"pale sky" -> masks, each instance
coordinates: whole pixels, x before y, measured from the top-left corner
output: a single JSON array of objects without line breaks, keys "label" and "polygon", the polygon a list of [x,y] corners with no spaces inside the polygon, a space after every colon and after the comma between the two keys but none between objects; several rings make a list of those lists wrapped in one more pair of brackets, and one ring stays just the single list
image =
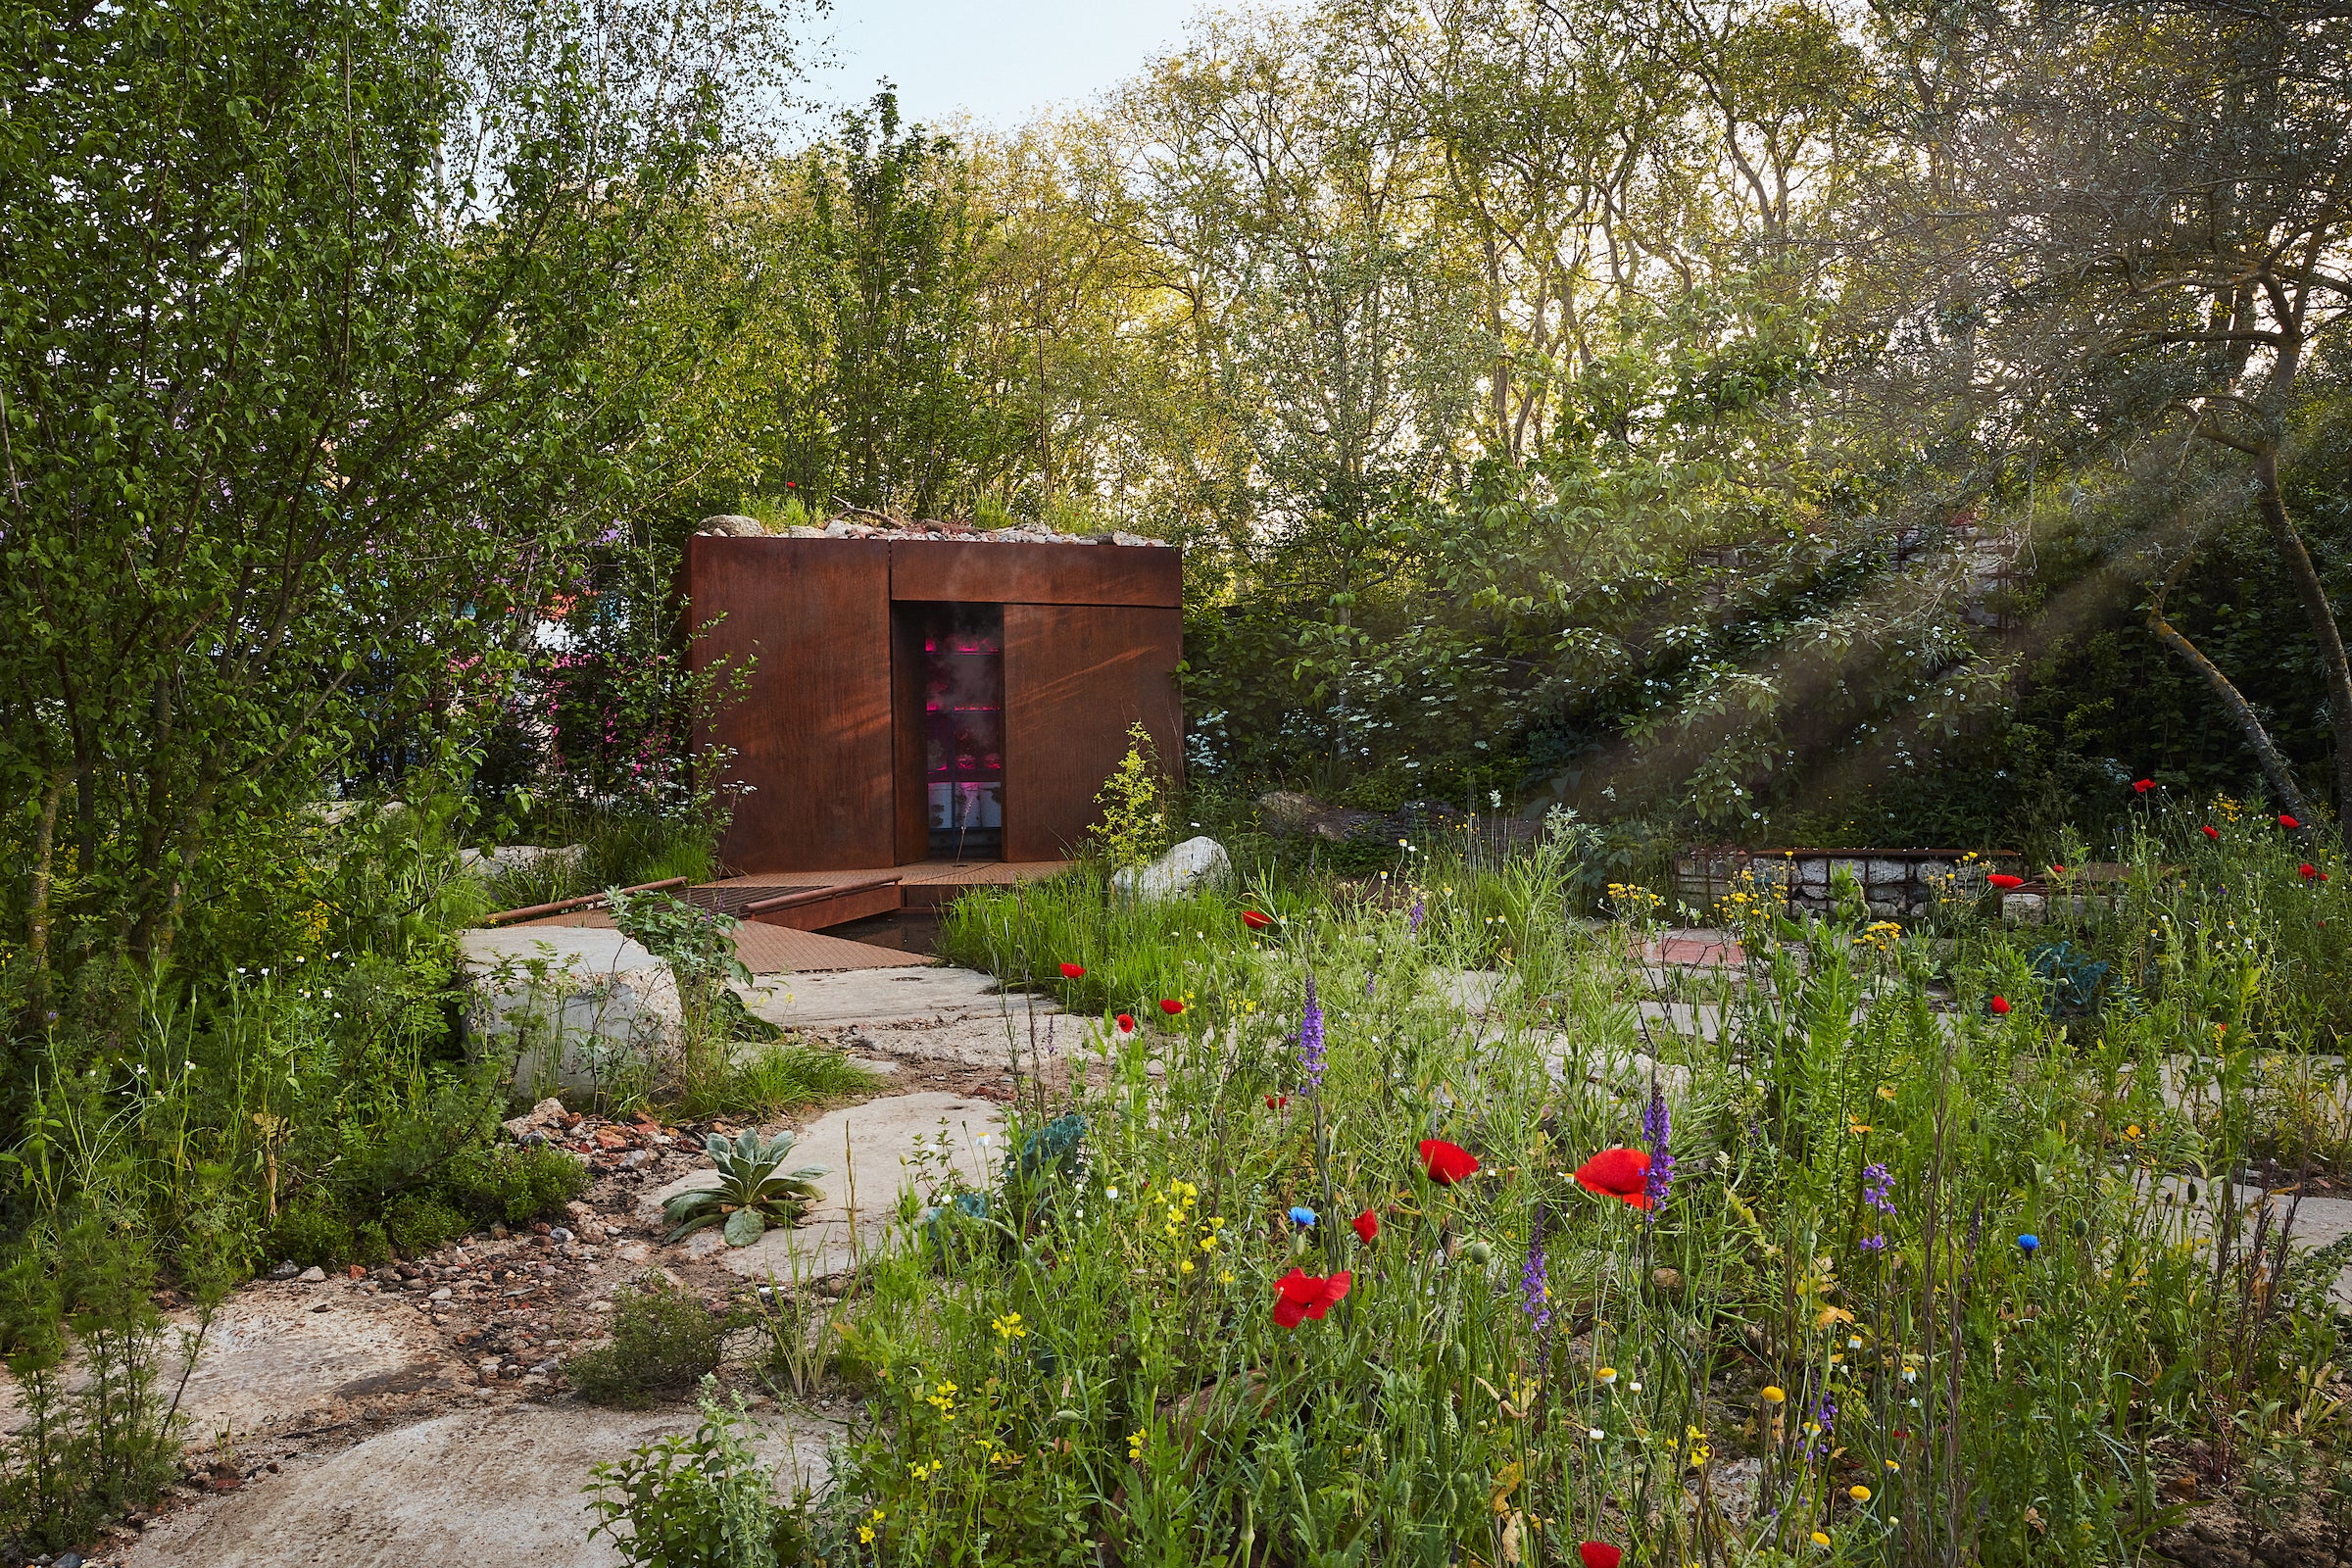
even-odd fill
[{"label": "pale sky", "polygon": [[1177,43],[1200,0],[838,0],[819,26],[832,32],[831,64],[812,71],[803,89],[831,106],[866,101],[885,75],[898,85],[903,113],[910,120],[939,122],[960,111],[999,128],[1013,128],[1049,105],[1080,105],[1141,70],[1150,57]]}]

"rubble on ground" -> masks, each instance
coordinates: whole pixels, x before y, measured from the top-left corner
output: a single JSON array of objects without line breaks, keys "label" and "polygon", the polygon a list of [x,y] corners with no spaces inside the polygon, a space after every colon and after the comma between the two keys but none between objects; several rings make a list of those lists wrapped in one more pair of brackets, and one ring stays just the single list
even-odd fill
[{"label": "rubble on ground", "polygon": [[758,519],[738,514],[723,514],[706,518],[698,531],[706,536],[808,539],[840,538],[1002,543],[1092,544],[1136,547],[1168,548],[1165,541],[1115,529],[1077,534],[1060,532],[1040,524],[1020,523],[987,529],[966,521],[930,519],[915,521],[896,519],[861,522],[840,517],[821,526],[802,525],[771,529]]}]

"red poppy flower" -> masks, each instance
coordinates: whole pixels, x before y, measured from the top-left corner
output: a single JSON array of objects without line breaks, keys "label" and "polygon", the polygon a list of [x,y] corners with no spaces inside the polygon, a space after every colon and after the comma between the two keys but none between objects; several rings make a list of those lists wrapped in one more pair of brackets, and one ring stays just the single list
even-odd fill
[{"label": "red poppy flower", "polygon": [[1376,1240],[1380,1227],[1376,1214],[1368,1207],[1352,1220],[1352,1228],[1362,1244],[1369,1246]]},{"label": "red poppy flower", "polygon": [[1442,1186],[1450,1186],[1466,1179],[1480,1169],[1478,1160],[1459,1146],[1446,1140],[1422,1140],[1418,1146],[1420,1161],[1428,1178]]},{"label": "red poppy flower", "polygon": [[2290,815],[2282,813],[2276,818],[2280,827],[2292,830],[2300,827],[2299,820]]},{"label": "red poppy flower", "polygon": [[1274,922],[1273,917],[1252,907],[1244,911],[1242,918],[1245,925],[1251,930],[1263,930],[1269,928]]},{"label": "red poppy flower", "polygon": [[2210,825],[2202,825],[2200,831],[2211,840],[2218,841],[2220,836],[2218,830]]},{"label": "red poppy flower", "polygon": [[2143,796],[2155,787],[2155,782],[2148,778],[2142,778],[2133,782],[2132,786],[2135,793]]},{"label": "red poppy flower", "polygon": [[1059,965],[1060,972],[1065,979],[1075,980],[1084,976],[1087,971],[1083,965],[1070,962],[1064,962]]},{"label": "red poppy flower", "polygon": [[1615,1198],[1631,1206],[1642,1209],[1652,1207],[1645,1190],[1651,1157],[1645,1151],[1628,1148],[1613,1148],[1600,1152],[1575,1172],[1576,1181],[1587,1190],[1602,1196]]},{"label": "red poppy flower", "polygon": [[1174,999],[1163,999],[1157,1004],[1160,1009],[1165,1015],[1173,1016],[1181,1014],[1184,1010],[1184,1004],[1181,1001]]},{"label": "red poppy flower", "polygon": [[1352,1277],[1348,1271],[1342,1271],[1327,1277],[1306,1275],[1301,1269],[1296,1268],[1277,1282],[1277,1299],[1273,1309],[1274,1322],[1282,1328],[1293,1328],[1305,1319],[1323,1319],[1330,1308],[1349,1293]]},{"label": "red poppy flower", "polygon": [[1995,1016],[2007,1015],[2011,1010],[2011,1005],[2005,997],[1996,994],[1990,998],[1987,1004],[1988,1010]]},{"label": "red poppy flower", "polygon": [[2059,864],[2054,864],[2049,867],[2049,874],[2056,876],[2063,876],[2066,872],[2066,867]]},{"label": "red poppy flower", "polygon": [[2307,881],[2314,879],[2318,874],[2315,866],[2308,862],[2298,865],[2299,874]]},{"label": "red poppy flower", "polygon": [[2010,891],[2023,886],[2025,879],[2016,875],[2001,873],[1988,874],[1986,879],[1989,885],[2003,891]]},{"label": "red poppy flower", "polygon": [[1588,1541],[1579,1545],[1579,1554],[1584,1568],[1619,1568],[1623,1554],[1620,1547],[1602,1543]]},{"label": "red poppy flower", "polygon": [[1132,1014],[1122,1012],[1116,1015],[1116,1023],[1118,1030],[1122,1033],[1133,1033],[1137,1026],[1137,1022]]},{"label": "red poppy flower", "polygon": [[1286,1108],[1291,1100],[1287,1095],[1267,1095],[1265,1099],[1265,1105],[1270,1110],[1278,1110]]}]

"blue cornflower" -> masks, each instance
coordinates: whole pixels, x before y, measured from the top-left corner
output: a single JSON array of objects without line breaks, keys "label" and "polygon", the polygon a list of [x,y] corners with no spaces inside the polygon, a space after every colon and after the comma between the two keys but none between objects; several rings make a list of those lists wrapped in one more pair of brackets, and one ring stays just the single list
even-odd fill
[{"label": "blue cornflower", "polygon": [[2037,1236],[2032,1233],[2025,1233],[2018,1236],[2017,1243],[2021,1250],[2030,1256],[2036,1252],[2040,1244]]},{"label": "blue cornflower", "polygon": [[1317,1215],[1313,1210],[1302,1205],[1290,1207],[1287,1217],[1302,1228],[1311,1228],[1317,1223]]}]

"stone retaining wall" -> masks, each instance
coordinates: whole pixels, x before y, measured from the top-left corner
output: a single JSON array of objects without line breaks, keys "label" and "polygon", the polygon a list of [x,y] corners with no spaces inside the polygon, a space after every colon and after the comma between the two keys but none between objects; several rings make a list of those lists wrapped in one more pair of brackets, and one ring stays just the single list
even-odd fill
[{"label": "stone retaining wall", "polygon": [[1911,919],[1930,913],[1939,900],[1973,904],[1985,891],[1984,877],[2002,858],[2015,858],[2015,851],[1835,849],[1749,850],[1719,847],[1689,852],[1677,858],[1675,891],[1679,900],[1703,915],[1711,915],[1727,895],[1744,886],[1777,891],[1797,910],[1826,914],[1833,906],[1835,881],[1841,871],[1853,877],[1873,914],[1883,919]]}]

